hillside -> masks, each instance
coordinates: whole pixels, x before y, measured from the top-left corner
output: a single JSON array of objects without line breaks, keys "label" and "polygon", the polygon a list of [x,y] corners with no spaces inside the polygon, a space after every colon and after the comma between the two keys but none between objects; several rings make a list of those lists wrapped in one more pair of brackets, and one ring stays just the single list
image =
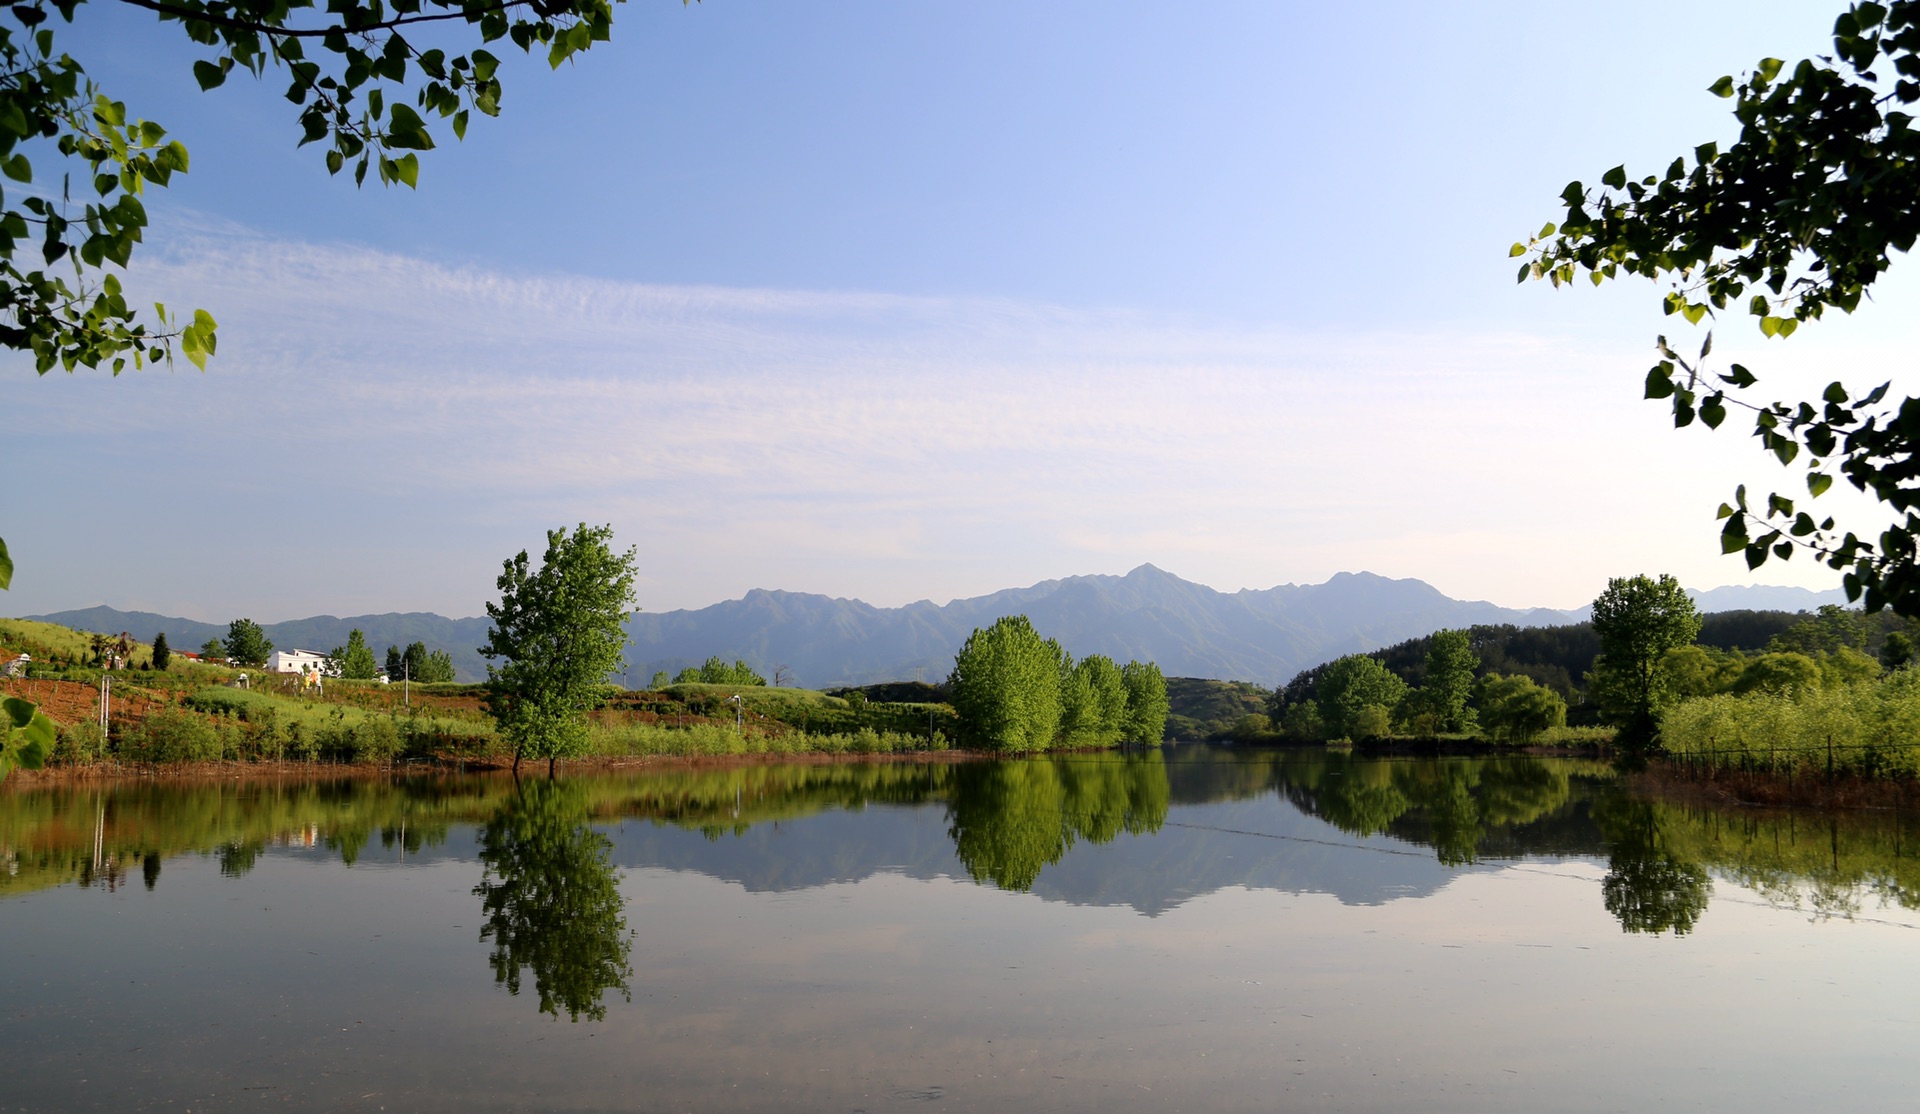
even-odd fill
[{"label": "hillside", "polygon": [[[358,627],[381,661],[389,645],[405,646],[417,640],[425,643],[430,650],[444,650],[452,656],[458,681],[474,682],[485,678],[485,660],[476,650],[486,639],[489,623],[485,617],[450,619],[435,614],[414,612],[342,617],[322,616],[261,625],[276,649],[305,649],[323,653],[346,643],[349,631]],[[144,612],[125,612],[103,606],[28,617],[80,630],[107,633],[128,632],[140,641],[150,643],[158,632],[164,631],[173,649],[196,651],[210,638],[224,638],[228,626]]]},{"label": "hillside", "polygon": [[1342,573],[1320,585],[1292,585],[1224,593],[1144,564],[1124,576],[1078,576],[939,605],[924,601],[892,609],[826,596],[762,590],[705,609],[637,615],[629,625],[635,674],[675,670],[713,655],[745,659],[766,671],[785,664],[803,686],[822,687],[901,679],[939,681],[949,671],[955,651],[971,631],[1008,614],[1025,613],[1043,635],[1058,639],[1078,656],[1098,652],[1118,660],[1155,660],[1166,675],[1277,683],[1308,665],[1347,653],[1367,651],[1442,627],[1484,623],[1551,624],[1575,621],[1574,613],[1544,609],[1516,610],[1481,602],[1453,600],[1420,580],[1393,580],[1368,573]]},{"label": "hillside", "polygon": [[[1583,610],[1517,609],[1450,598],[1423,581],[1357,573],[1340,573],[1323,583],[1221,592],[1144,564],[1124,576],[1076,576],[938,605],[926,600],[893,609],[817,594],[755,589],[743,597],[699,609],[637,614],[629,624],[628,680],[639,685],[659,669],[672,673],[713,656],[744,659],[768,676],[784,664],[797,685],[819,688],[908,680],[940,682],[950,670],[954,653],[971,631],[1007,614],[1026,613],[1044,635],[1060,639],[1073,653],[1157,661],[1166,675],[1244,681],[1263,686],[1282,684],[1301,670],[1349,653],[1373,651],[1442,629],[1481,625],[1552,626],[1582,621]],[[349,628],[361,628],[376,653],[417,640],[451,654],[461,681],[483,679],[486,665],[476,648],[486,639],[488,620],[413,612],[342,617],[321,616],[264,625],[276,647],[325,651],[345,642]],[[176,649],[193,649],[227,629],[221,624],[101,607],[30,617],[103,633],[129,632],[144,642],[163,629]],[[1811,608],[1831,594],[1753,585],[1694,592],[1704,611],[1765,607],[1773,600]]]}]

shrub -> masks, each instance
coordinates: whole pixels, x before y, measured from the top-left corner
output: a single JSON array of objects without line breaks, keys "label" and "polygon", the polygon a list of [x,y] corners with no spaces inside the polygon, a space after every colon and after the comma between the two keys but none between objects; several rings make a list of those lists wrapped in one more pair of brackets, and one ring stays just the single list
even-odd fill
[{"label": "shrub", "polygon": [[119,751],[130,760],[157,763],[204,762],[220,760],[225,749],[221,732],[205,719],[188,711],[168,708],[155,712],[140,723],[123,729]]},{"label": "shrub", "polygon": [[54,752],[50,759],[51,764],[64,765],[88,765],[105,755],[106,738],[97,722],[89,720],[74,724],[59,727]]}]

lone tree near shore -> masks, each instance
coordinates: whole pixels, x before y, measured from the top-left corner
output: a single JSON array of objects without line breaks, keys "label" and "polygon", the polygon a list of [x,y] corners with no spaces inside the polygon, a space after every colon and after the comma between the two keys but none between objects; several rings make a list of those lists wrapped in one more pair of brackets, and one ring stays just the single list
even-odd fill
[{"label": "lone tree near shore", "polygon": [[611,526],[590,527],[582,523],[571,534],[564,528],[547,532],[548,545],[540,568],[532,569],[526,550],[507,560],[496,583],[502,599],[486,608],[493,625],[481,654],[505,664],[488,666],[487,710],[513,747],[515,773],[523,758],[548,759],[550,777],[557,757],[583,754],[587,743],[586,714],[605,697],[607,677],[624,669],[625,623],[631,612],[636,552],[613,553]]},{"label": "lone tree near shore", "polygon": [[1609,705],[1623,728],[1623,740],[1633,747],[1651,745],[1657,732],[1657,712],[1670,694],[1670,680],[1662,662],[1666,651],[1693,643],[1703,624],[1696,607],[1673,576],[1663,575],[1656,580],[1643,575],[1629,578],[1614,578],[1592,605],[1592,624],[1601,644],[1593,682],[1603,704]]}]

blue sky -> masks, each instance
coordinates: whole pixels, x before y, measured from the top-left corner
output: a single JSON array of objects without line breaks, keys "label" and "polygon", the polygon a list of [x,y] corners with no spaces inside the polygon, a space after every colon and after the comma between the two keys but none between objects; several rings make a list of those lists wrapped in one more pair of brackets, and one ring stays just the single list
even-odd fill
[{"label": "blue sky", "polygon": [[[1751,578],[1717,551],[1712,510],[1740,480],[1793,482],[1732,431],[1677,434],[1637,392],[1661,318],[1653,285],[1562,291],[1514,283],[1506,246],[1554,215],[1560,187],[1617,164],[1649,168],[1733,128],[1707,83],[1769,54],[1793,59],[1822,50],[1832,10],[1803,3],[1458,4],[822,3],[651,0],[618,9],[614,38],[558,72],[523,58],[506,69],[505,115],[426,155],[419,190],[355,189],[303,148],[278,76],[198,92],[180,33],[125,5],[85,4],[67,44],[106,90],[189,145],[193,172],[150,200],[156,226],[129,277],[135,294],[213,311],[223,328],[210,370],[36,378],[21,364],[0,379],[10,429],[0,521],[20,568],[5,607],[19,613],[106,603],[214,619],[420,609],[477,614],[503,558],[565,522],[607,522],[640,551],[644,608],[699,606],[765,586],[898,603],[1151,563],[1224,589],[1313,581],[1350,568],[1425,579],[1452,595],[1515,605],[1579,606],[1615,575],[1670,570],[1698,588]],[[1845,374],[1894,378],[1914,348],[1905,271],[1897,268],[1872,308],[1777,344],[1731,322],[1719,345],[1789,388]],[[1827,588],[1835,576],[1799,560],[1761,579]]]}]

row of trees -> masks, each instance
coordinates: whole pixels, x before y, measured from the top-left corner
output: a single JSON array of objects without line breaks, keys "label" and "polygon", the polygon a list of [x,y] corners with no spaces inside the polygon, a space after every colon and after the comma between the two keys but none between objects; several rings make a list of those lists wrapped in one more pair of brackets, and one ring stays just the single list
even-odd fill
[{"label": "row of trees", "polygon": [[744,661],[737,659],[730,664],[717,656],[711,656],[700,667],[689,666],[670,678],[663,670],[655,674],[651,686],[654,690],[665,689],[669,684],[692,683],[750,686],[766,686],[767,680]]},{"label": "row of trees", "polygon": [[1289,686],[1276,691],[1271,720],[1287,734],[1303,740],[1380,737],[1396,732],[1420,736],[1481,731],[1504,741],[1523,742],[1549,727],[1565,725],[1566,703],[1558,694],[1525,676],[1508,676],[1490,672],[1476,676],[1480,661],[1465,630],[1443,630],[1431,635],[1420,687],[1412,686],[1372,655],[1347,655],[1321,670],[1309,696]]},{"label": "row of trees", "polygon": [[[1445,631],[1367,655],[1351,655],[1301,673],[1274,694],[1269,711],[1272,724],[1294,738],[1309,739],[1482,731],[1496,738],[1520,741],[1566,721],[1568,694],[1585,701],[1593,719],[1619,727],[1621,742],[1637,748],[1657,744],[1660,716],[1681,700],[1725,694],[1803,694],[1849,687],[1914,664],[1920,650],[1902,618],[1827,605],[1811,616],[1745,612],[1729,616],[1704,617],[1672,576],[1614,578],[1595,600],[1590,623],[1558,628]],[[1425,651],[1416,662],[1409,651],[1417,646]]]},{"label": "row of trees", "polygon": [[1056,748],[1107,747],[1123,742],[1156,744],[1163,735],[1168,709],[1165,680],[1156,664],[1132,662],[1120,667],[1103,655],[1090,655],[1076,662],[1055,639],[1042,639],[1024,615],[1004,617],[989,627],[975,630],[959,651],[948,684],[963,740],[998,751],[1027,752]]}]

